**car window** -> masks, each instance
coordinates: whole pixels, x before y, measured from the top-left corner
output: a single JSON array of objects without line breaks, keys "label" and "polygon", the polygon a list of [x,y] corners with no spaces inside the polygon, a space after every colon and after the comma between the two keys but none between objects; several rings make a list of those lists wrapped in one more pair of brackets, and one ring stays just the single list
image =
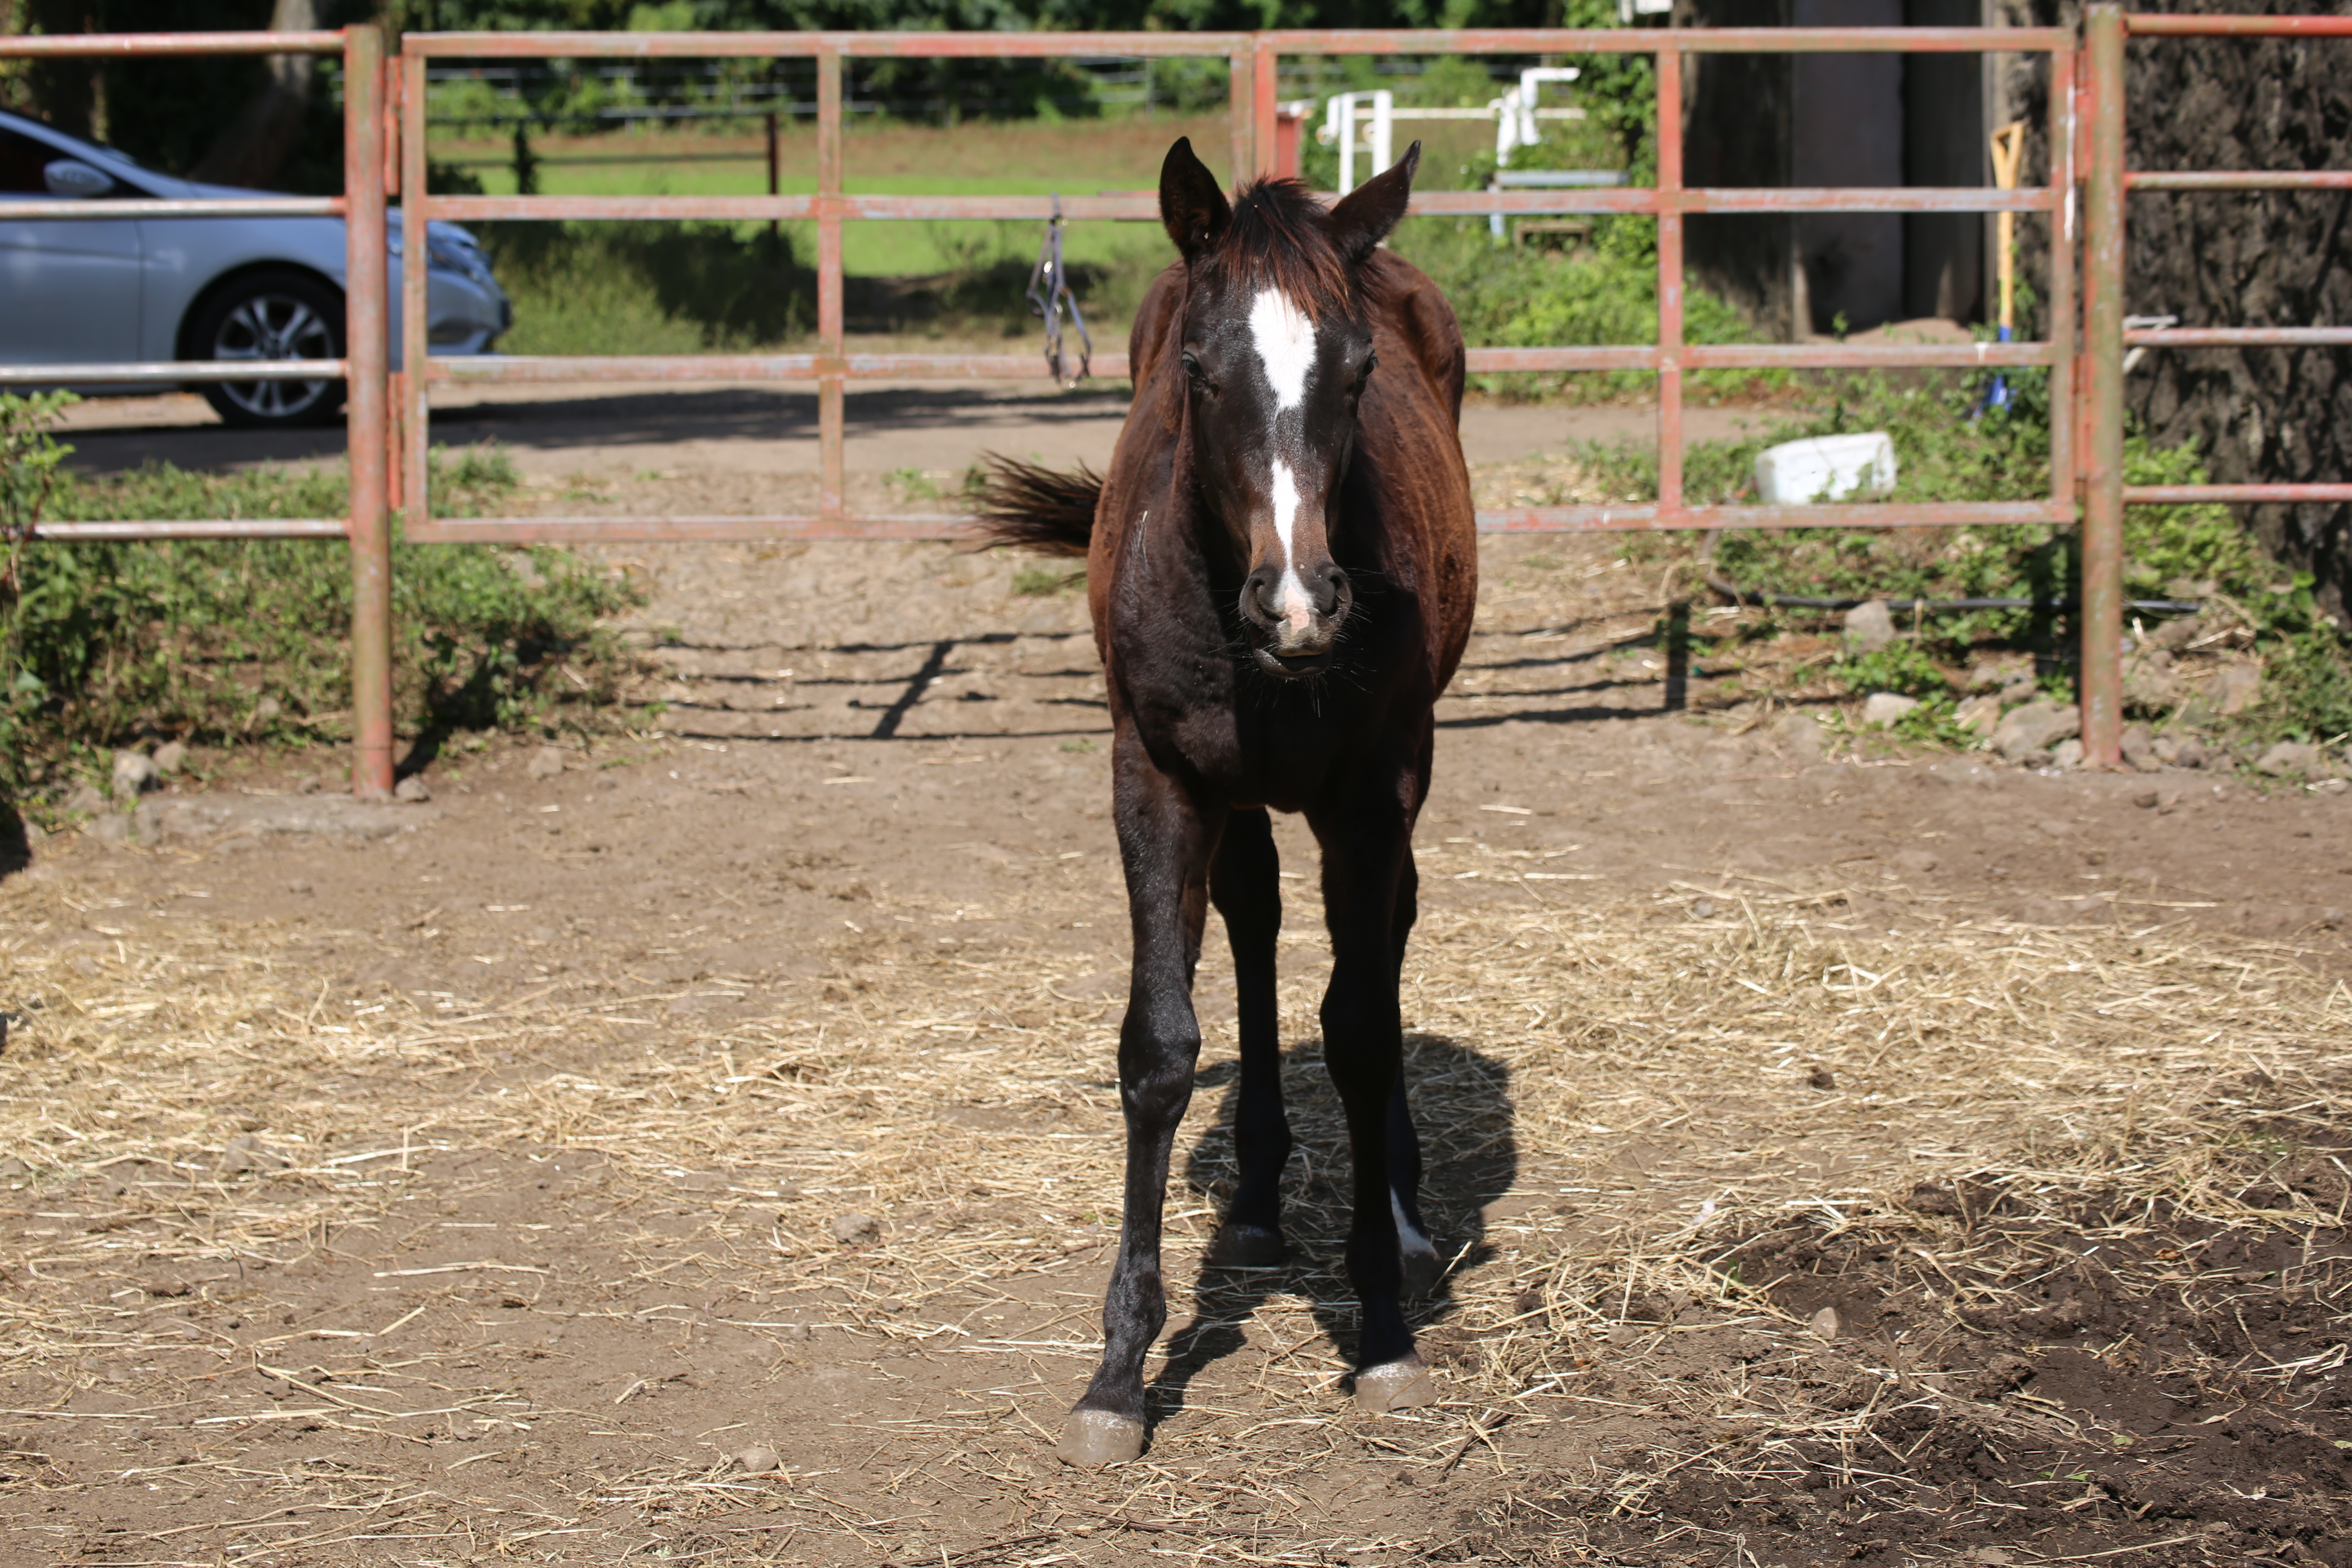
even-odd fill
[{"label": "car window", "polygon": [[0,193],[47,195],[44,169],[63,155],[53,147],[5,128],[0,128]]}]

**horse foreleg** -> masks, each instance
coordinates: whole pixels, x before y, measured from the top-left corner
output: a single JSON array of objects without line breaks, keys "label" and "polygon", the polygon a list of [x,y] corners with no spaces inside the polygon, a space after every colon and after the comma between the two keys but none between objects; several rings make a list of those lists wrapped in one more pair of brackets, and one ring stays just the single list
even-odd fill
[{"label": "horse foreleg", "polygon": [[1163,1205],[1172,1139],[1189,1102],[1201,1037],[1189,993],[1206,910],[1207,866],[1221,826],[1180,784],[1155,768],[1131,729],[1123,727],[1113,754],[1115,813],[1129,899],[1133,952],[1129,999],[1120,1032],[1119,1075],[1127,1142],[1121,1237],[1104,1306],[1104,1359],[1066,1423],[1056,1452],[1070,1463],[1092,1468],[1139,1456],[1147,1433],[1142,1364],[1167,1316],[1160,1259]]},{"label": "horse foreleg", "polygon": [[1227,822],[1211,873],[1211,896],[1226,926],[1236,974],[1240,1071],[1234,1134],[1240,1178],[1231,1206],[1205,1257],[1209,1267],[1228,1268],[1271,1268],[1282,1264],[1286,1250],[1281,1230],[1281,1177],[1293,1144],[1284,1105],[1276,1016],[1276,943],[1280,925],[1278,860],[1268,815],[1261,808],[1234,813]]},{"label": "horse foreleg", "polygon": [[[1443,1268],[1417,1201],[1423,1168],[1417,1134],[1409,1106],[1405,1076],[1400,1068],[1387,1112],[1389,1177],[1399,1244],[1402,1293],[1409,1299],[1427,1296],[1434,1289]],[[1400,974],[1406,942],[1417,915],[1418,872],[1409,846],[1404,856],[1391,921],[1393,948]]]},{"label": "horse foreleg", "polygon": [[1425,1405],[1436,1396],[1402,1315],[1399,1216],[1402,1210],[1393,1182],[1391,1118],[1402,1077],[1398,947],[1394,919],[1409,867],[1409,819],[1397,806],[1396,792],[1370,789],[1339,812],[1317,816],[1313,824],[1324,850],[1324,897],[1333,948],[1333,971],[1321,1010],[1327,1067],[1346,1114],[1354,1178],[1353,1215],[1345,1255],[1362,1313],[1356,1398],[1367,1409],[1381,1411]]}]

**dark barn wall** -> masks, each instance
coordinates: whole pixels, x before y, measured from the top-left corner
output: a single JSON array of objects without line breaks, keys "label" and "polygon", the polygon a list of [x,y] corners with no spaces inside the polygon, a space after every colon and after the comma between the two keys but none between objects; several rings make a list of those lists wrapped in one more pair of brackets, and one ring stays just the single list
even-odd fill
[{"label": "dark barn wall", "polygon": [[[1776,186],[1788,184],[1791,74],[1791,56],[1695,54],[1685,58],[1685,179],[1693,186]],[[1793,337],[1792,223],[1789,216],[1698,215],[1686,218],[1686,258],[1692,271],[1776,339]],[[1675,25],[1724,27],[1788,26],[1790,0],[1680,0]]]},{"label": "dark barn wall", "polygon": [[[2137,169],[2307,169],[2352,167],[2352,42],[2146,39],[2127,45],[2127,166]],[[2128,204],[2126,310],[2136,315],[2177,315],[2185,325],[2315,325],[2352,323],[2352,266],[2346,221],[2352,196],[2341,194],[2137,194]],[[2126,379],[2127,407],[2159,445],[2195,439],[2219,482],[2352,480],[2352,356],[2343,350],[2152,353]],[[2330,613],[2344,616],[2352,582],[2352,509],[2328,506],[2268,506],[2241,510],[2269,550],[2317,575]],[[2337,15],[2340,5],[2174,0],[2168,11]],[[2034,25],[2079,26],[2080,5],[2000,0],[2001,20]],[[2031,103],[2028,118],[2038,122],[2044,84],[2036,71],[2011,66],[1995,84],[2002,102]],[[2037,289],[2046,276],[2047,249],[2037,235],[2030,258]],[[2036,133],[2032,179],[2046,178],[2048,154]]]},{"label": "dark barn wall", "polygon": [[[1981,56],[1791,55],[1729,56],[1690,56],[1685,86],[1685,179],[1691,185],[1973,185],[1988,183]],[[1933,316],[1966,322],[1983,316],[1984,226],[1976,215],[1839,215],[1780,216],[1695,215],[1687,220],[1688,258],[1695,273],[1777,338],[1829,332],[1841,314],[1854,331],[1897,320]],[[1675,25],[1687,27],[1965,26],[1979,22],[1981,0],[1678,0]]]},{"label": "dark barn wall", "polygon": [[[1904,184],[1904,57],[1892,54],[1805,54],[1794,56],[1790,184],[1801,186],[1895,186]],[[1800,215],[1795,221],[1795,241],[1811,331],[1830,332],[1842,321],[1852,330],[1865,330],[1904,316],[1904,216],[1898,214],[1832,213]],[[1904,23],[1902,0],[1792,0],[1792,25],[1815,27],[1892,27]]]},{"label": "dark barn wall", "polygon": [[[1925,186],[1980,186],[1991,184],[1984,113],[1984,57],[1974,54],[1933,54],[1904,57],[1903,101],[1903,183]],[[1959,322],[1987,319],[1983,270],[1987,221],[1978,214],[1904,214],[1904,315],[1908,318],[1939,317]],[[1905,0],[1904,24],[1915,26],[1972,26],[1982,21],[1982,0]]]}]

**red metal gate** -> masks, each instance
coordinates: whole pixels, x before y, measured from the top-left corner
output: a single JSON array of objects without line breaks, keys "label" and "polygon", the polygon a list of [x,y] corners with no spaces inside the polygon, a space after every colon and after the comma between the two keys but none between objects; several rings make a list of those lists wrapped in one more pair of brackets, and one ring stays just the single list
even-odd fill
[{"label": "red metal gate", "polygon": [[[1268,172],[1276,153],[1276,66],[1283,55],[1651,54],[1656,62],[1658,176],[1653,187],[1416,193],[1412,211],[1431,216],[1645,214],[1657,220],[1658,340],[1647,344],[1470,350],[1473,373],[1648,370],[1658,376],[1659,496],[1655,503],[1499,509],[1478,514],[1484,531],[2063,523],[2084,520],[2082,689],[2087,759],[2116,762],[2120,733],[2121,507],[2138,501],[2352,500],[2352,485],[2123,488],[2121,462],[2124,347],[2352,343],[2352,329],[2188,329],[2126,333],[2122,326],[2123,197],[2127,189],[2347,188],[2352,174],[2126,174],[2122,167],[2122,42],[2125,33],[2352,36],[2352,18],[2138,16],[2099,4],[2089,14],[2087,79],[2078,83],[2075,36],[2061,28],[1415,30],[1195,33],[410,34],[388,73],[376,31],[0,39],[0,56],[342,51],[346,68],[346,197],[190,203],[59,202],[15,205],[13,215],[78,217],[253,213],[342,215],[350,226],[348,358],[230,372],[208,364],[21,367],[0,372],[0,385],[345,376],[350,384],[351,518],[295,522],[98,523],[44,527],[43,538],[347,534],[354,551],[355,794],[380,796],[392,785],[388,514],[401,510],[408,540],[427,542],[951,537],[963,522],[956,514],[855,515],[844,503],[845,400],[851,382],[890,376],[1035,377],[1047,373],[1036,355],[851,354],[844,333],[841,227],[846,221],[1049,217],[1051,197],[857,195],[844,188],[842,66],[854,58],[1222,57],[1231,71],[1231,160],[1236,174]],[[410,219],[814,219],[818,230],[818,339],[812,353],[438,359],[426,353],[426,246],[403,247],[404,374],[386,374],[384,228],[386,197],[398,195]],[[810,58],[817,79],[818,187],[815,195],[701,197],[441,196],[425,195],[426,67],[431,59],[645,58]],[[432,384],[625,379],[814,382],[819,393],[819,504],[814,513],[717,517],[436,519],[425,486]],[[1705,369],[2045,366],[2053,376],[2052,489],[2036,501],[1731,506],[1689,504],[1683,484],[1683,374]],[[1682,80],[1691,53],[2007,52],[2048,54],[2052,183],[2043,188],[1691,188],[1683,184]],[[1684,219],[1693,213],[2008,212],[2047,215],[2050,342],[1972,344],[1687,345],[1684,341]],[[1062,197],[1061,214],[1073,220],[1156,217],[1151,196]],[[2084,358],[2074,347],[2077,185],[2086,224]],[[1099,353],[1097,374],[1124,376],[1124,354]]]},{"label": "red metal gate", "polygon": [[2141,487],[2124,484],[2125,354],[2128,348],[2352,346],[2352,328],[2201,327],[2126,331],[2125,325],[2126,199],[2132,191],[2352,190],[2352,171],[2128,171],[2126,166],[2126,41],[2127,35],[2153,37],[2352,37],[2352,16],[2127,15],[2118,4],[2095,4],[2086,12],[2087,100],[2079,124],[2085,179],[2084,335],[2085,375],[2075,400],[2085,451],[2082,531],[2083,590],[2081,690],[2085,761],[2092,766],[2118,764],[2122,728],[2123,508],[2131,504],[2193,502],[2352,502],[2352,484],[2255,484]]},{"label": "red metal gate", "polygon": [[384,58],[380,30],[361,26],[337,31],[166,34],[0,37],[0,58],[130,58],[238,54],[341,54],[344,68],[344,196],[308,198],[262,196],[191,200],[65,200],[9,203],[7,218],[77,221],[215,216],[339,216],[346,222],[346,353],[342,360],[218,363],[214,362],[0,366],[0,387],[101,384],[138,385],[341,378],[346,382],[351,511],[345,519],[92,521],[44,524],[36,537],[57,541],[191,538],[348,537],[352,546],[354,791],[363,798],[379,798],[391,791],[394,745],[391,697],[389,516],[384,504],[387,475],[387,374]]}]

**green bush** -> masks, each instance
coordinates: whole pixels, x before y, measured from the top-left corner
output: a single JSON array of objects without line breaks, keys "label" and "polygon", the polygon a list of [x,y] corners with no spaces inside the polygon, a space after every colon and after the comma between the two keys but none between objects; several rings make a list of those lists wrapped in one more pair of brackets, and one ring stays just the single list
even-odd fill
[{"label": "green bush", "polygon": [[[349,735],[350,552],[337,540],[26,542],[24,531],[42,520],[334,517],[346,510],[346,479],[341,472],[263,469],[227,476],[192,474],[161,464],[114,479],[88,479],[66,471],[46,426],[65,399],[0,396],[0,508],[7,553],[0,584],[0,800],[16,799],[73,753],[163,734],[199,742],[339,740]],[[574,553],[553,548],[394,544],[394,609],[396,721],[404,728],[519,726],[549,719],[558,700],[613,698],[623,658],[602,618],[641,600],[637,587]],[[443,515],[474,515],[517,483],[502,454],[433,454],[434,506]]]},{"label": "green bush", "polygon": [[[1398,252],[1431,276],[1453,304],[1468,344],[1475,347],[1649,345],[1657,340],[1654,223],[1648,218],[1597,220],[1595,245],[1571,254],[1496,244],[1483,220],[1408,219],[1393,242]],[[1550,373],[1474,377],[1480,389],[1501,395],[1594,398],[1647,395],[1655,387],[1654,372],[1623,371],[1601,373]],[[1695,344],[1755,342],[1755,331],[1734,308],[1699,286],[1686,281],[1685,340]],[[1708,371],[1685,377],[1692,395],[1704,400],[1776,387],[1788,380],[1782,373]]]},{"label": "green bush", "polygon": [[797,265],[788,236],[719,223],[583,223],[572,224],[485,223],[478,230],[516,308],[516,326],[499,344],[503,353],[537,354],[677,353],[774,344],[802,334],[814,322],[814,273]]}]

